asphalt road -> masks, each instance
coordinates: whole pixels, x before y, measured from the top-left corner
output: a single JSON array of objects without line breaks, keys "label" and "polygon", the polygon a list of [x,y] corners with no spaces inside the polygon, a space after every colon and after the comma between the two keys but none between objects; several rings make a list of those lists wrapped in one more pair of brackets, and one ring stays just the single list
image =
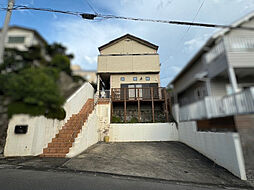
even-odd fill
[{"label": "asphalt road", "polygon": [[[168,190],[172,189],[177,190],[186,190],[195,189],[199,190],[204,189],[225,189],[219,186],[209,186],[194,184],[186,184],[174,182],[165,182],[141,179],[119,177],[113,176],[101,175],[97,176],[93,174],[75,173],[70,173],[50,171],[37,171],[18,169],[0,169],[0,189],[7,190],[60,190],[65,190],[69,189],[74,190],[112,190],[134,190],[136,189],[143,190],[141,189],[150,190],[154,189],[159,190]],[[244,189],[245,188],[236,188],[226,187],[226,189]]]}]

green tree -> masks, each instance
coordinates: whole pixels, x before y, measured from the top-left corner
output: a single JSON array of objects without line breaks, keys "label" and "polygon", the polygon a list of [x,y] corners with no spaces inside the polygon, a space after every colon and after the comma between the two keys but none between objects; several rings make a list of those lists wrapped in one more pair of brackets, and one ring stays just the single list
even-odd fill
[{"label": "green tree", "polygon": [[[53,113],[56,118],[60,119],[64,119],[63,112],[61,107],[64,102],[64,98],[60,94],[59,88],[56,84],[54,77],[50,76],[49,73],[53,73],[56,71],[52,71],[48,68],[30,68],[24,70],[17,74],[15,73],[7,74],[4,87],[7,96],[11,98],[12,102],[11,108],[9,114],[10,115],[17,113],[27,113],[33,115],[40,115],[44,114],[50,118]],[[28,110],[32,108],[35,108],[33,114]],[[57,116],[56,112],[60,112],[59,116]]]},{"label": "green tree", "polygon": [[59,55],[55,55],[52,60],[49,64],[49,66],[57,68],[59,71],[63,71],[67,73],[67,74],[71,76],[70,60],[67,56],[58,54]]}]

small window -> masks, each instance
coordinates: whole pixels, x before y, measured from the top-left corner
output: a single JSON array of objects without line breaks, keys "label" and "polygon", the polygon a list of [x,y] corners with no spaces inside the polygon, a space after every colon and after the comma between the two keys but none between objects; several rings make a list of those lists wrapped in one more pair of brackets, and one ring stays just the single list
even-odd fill
[{"label": "small window", "polygon": [[150,81],[150,77],[146,77],[146,81]]},{"label": "small window", "polygon": [[8,39],[8,43],[24,43],[25,39],[25,37],[21,36],[15,36],[17,37],[12,36],[14,37],[9,37]]},{"label": "small window", "polygon": [[133,81],[137,81],[137,77],[133,77]]},{"label": "small window", "polygon": [[121,81],[125,81],[125,77],[121,77],[120,79]]}]

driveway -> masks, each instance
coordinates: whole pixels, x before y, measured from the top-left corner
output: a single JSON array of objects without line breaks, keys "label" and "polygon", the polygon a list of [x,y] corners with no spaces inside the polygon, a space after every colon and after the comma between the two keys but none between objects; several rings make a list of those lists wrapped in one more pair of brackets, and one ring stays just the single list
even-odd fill
[{"label": "driveway", "polygon": [[161,179],[179,182],[187,182],[201,184],[212,184],[230,186],[245,186],[246,182],[240,180],[222,167],[220,167],[196,151],[182,143],[176,142],[143,142],[141,143],[99,143],[89,148],[88,150],[64,163],[63,167],[74,170],[108,173],[131,176],[135,176],[151,178]]},{"label": "driveway", "polygon": [[142,142],[138,143],[100,143],[96,144],[78,156],[71,159],[67,158],[52,158],[30,157],[24,157],[4,158],[0,156],[0,178],[9,177],[1,172],[5,170],[10,170],[10,175],[17,173],[21,170],[27,170],[37,172],[50,172],[46,175],[61,175],[62,172],[72,174],[99,176],[106,177],[106,176],[121,179],[121,178],[126,179],[141,180],[175,184],[185,184],[188,189],[198,189],[198,186],[207,187],[214,189],[228,188],[233,189],[238,188],[242,189],[251,188],[248,182],[242,181],[223,168],[217,165],[191,148],[179,142]]}]

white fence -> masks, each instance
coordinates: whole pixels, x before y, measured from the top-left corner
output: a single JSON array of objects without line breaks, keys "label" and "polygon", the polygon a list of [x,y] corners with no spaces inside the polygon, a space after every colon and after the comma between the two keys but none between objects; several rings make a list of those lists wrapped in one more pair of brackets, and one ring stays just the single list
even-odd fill
[{"label": "white fence", "polygon": [[230,95],[222,97],[205,97],[205,99],[179,108],[179,117],[180,121],[188,121],[209,118],[220,117],[241,114],[245,114],[254,113],[254,88],[250,88],[235,94]]}]

